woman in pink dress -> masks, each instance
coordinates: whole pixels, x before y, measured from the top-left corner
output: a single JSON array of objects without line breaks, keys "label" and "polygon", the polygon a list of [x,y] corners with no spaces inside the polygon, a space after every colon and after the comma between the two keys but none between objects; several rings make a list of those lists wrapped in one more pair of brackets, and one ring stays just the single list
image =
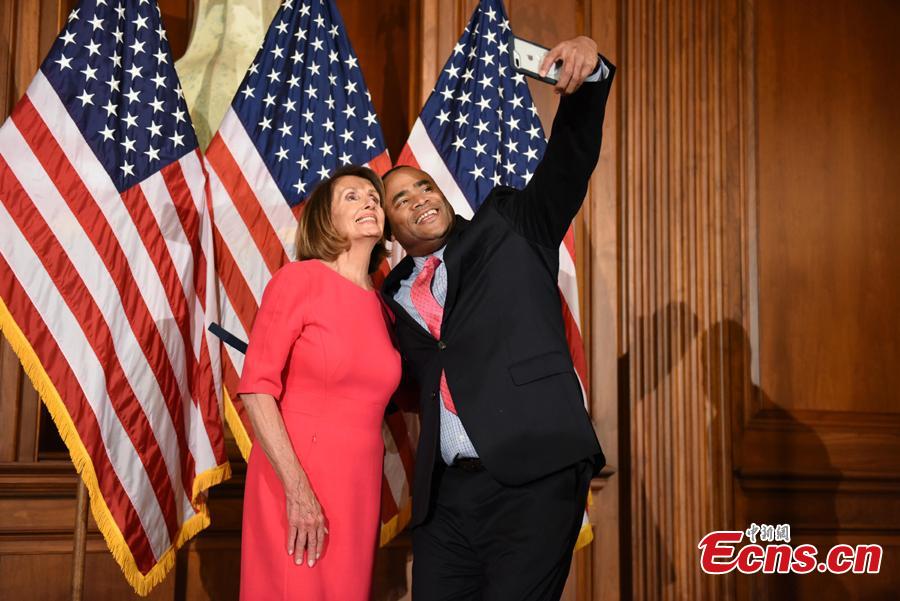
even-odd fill
[{"label": "woman in pink dress", "polygon": [[400,379],[400,358],[393,345],[381,301],[369,275],[383,256],[383,186],[375,173],[361,166],[341,169],[313,192],[300,219],[297,240],[298,261],[286,265],[276,272],[266,288],[253,326],[239,388],[256,435],[247,470],[242,531],[241,570],[241,600],[295,599],[325,601],[361,601],[368,600],[379,519],[383,453],[381,426],[385,408]]}]

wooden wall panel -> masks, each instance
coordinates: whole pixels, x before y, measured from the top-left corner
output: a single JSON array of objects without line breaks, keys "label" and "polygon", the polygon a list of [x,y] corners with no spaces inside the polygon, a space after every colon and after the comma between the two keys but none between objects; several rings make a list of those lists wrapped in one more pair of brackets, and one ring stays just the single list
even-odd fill
[{"label": "wooden wall panel", "polygon": [[621,285],[620,330],[623,352],[620,362],[621,419],[619,429],[623,494],[622,597],[640,599],[726,599],[732,597],[732,579],[705,576],[699,568],[696,545],[704,533],[731,525],[731,509],[726,358],[740,313],[740,251],[739,206],[728,186],[730,167],[740,152],[737,124],[736,89],[732,85],[736,60],[735,2],[641,2],[622,2],[619,89],[623,99],[620,140],[621,180],[621,213],[619,235]]}]

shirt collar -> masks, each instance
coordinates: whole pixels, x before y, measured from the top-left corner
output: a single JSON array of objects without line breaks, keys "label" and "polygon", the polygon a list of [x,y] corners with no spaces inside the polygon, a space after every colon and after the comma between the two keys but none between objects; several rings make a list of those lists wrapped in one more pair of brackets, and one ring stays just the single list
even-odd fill
[{"label": "shirt collar", "polygon": [[417,272],[421,271],[424,267],[426,261],[432,256],[436,257],[443,262],[443,255],[446,248],[446,244],[439,249],[429,255],[422,256],[416,257],[412,257],[415,265],[415,271]]}]

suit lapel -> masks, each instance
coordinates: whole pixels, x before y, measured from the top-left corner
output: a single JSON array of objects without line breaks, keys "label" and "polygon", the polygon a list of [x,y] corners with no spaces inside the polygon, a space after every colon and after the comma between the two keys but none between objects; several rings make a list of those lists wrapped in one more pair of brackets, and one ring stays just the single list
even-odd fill
[{"label": "suit lapel", "polygon": [[461,277],[460,266],[462,251],[461,241],[470,223],[470,221],[456,215],[456,222],[443,255],[447,273],[447,293],[444,305],[444,310],[442,322],[442,329],[454,307]]}]

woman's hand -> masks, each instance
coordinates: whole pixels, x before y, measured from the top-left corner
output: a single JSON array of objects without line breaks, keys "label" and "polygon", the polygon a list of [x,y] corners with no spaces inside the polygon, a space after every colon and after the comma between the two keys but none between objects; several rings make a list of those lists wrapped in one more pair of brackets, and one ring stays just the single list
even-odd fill
[{"label": "woman's hand", "polygon": [[328,532],[326,527],[321,507],[307,478],[304,473],[297,485],[293,486],[291,490],[286,490],[287,518],[288,523],[287,542],[287,553],[294,556],[295,564],[302,565],[304,550],[306,551],[308,567],[313,567],[321,555],[325,536]]}]

